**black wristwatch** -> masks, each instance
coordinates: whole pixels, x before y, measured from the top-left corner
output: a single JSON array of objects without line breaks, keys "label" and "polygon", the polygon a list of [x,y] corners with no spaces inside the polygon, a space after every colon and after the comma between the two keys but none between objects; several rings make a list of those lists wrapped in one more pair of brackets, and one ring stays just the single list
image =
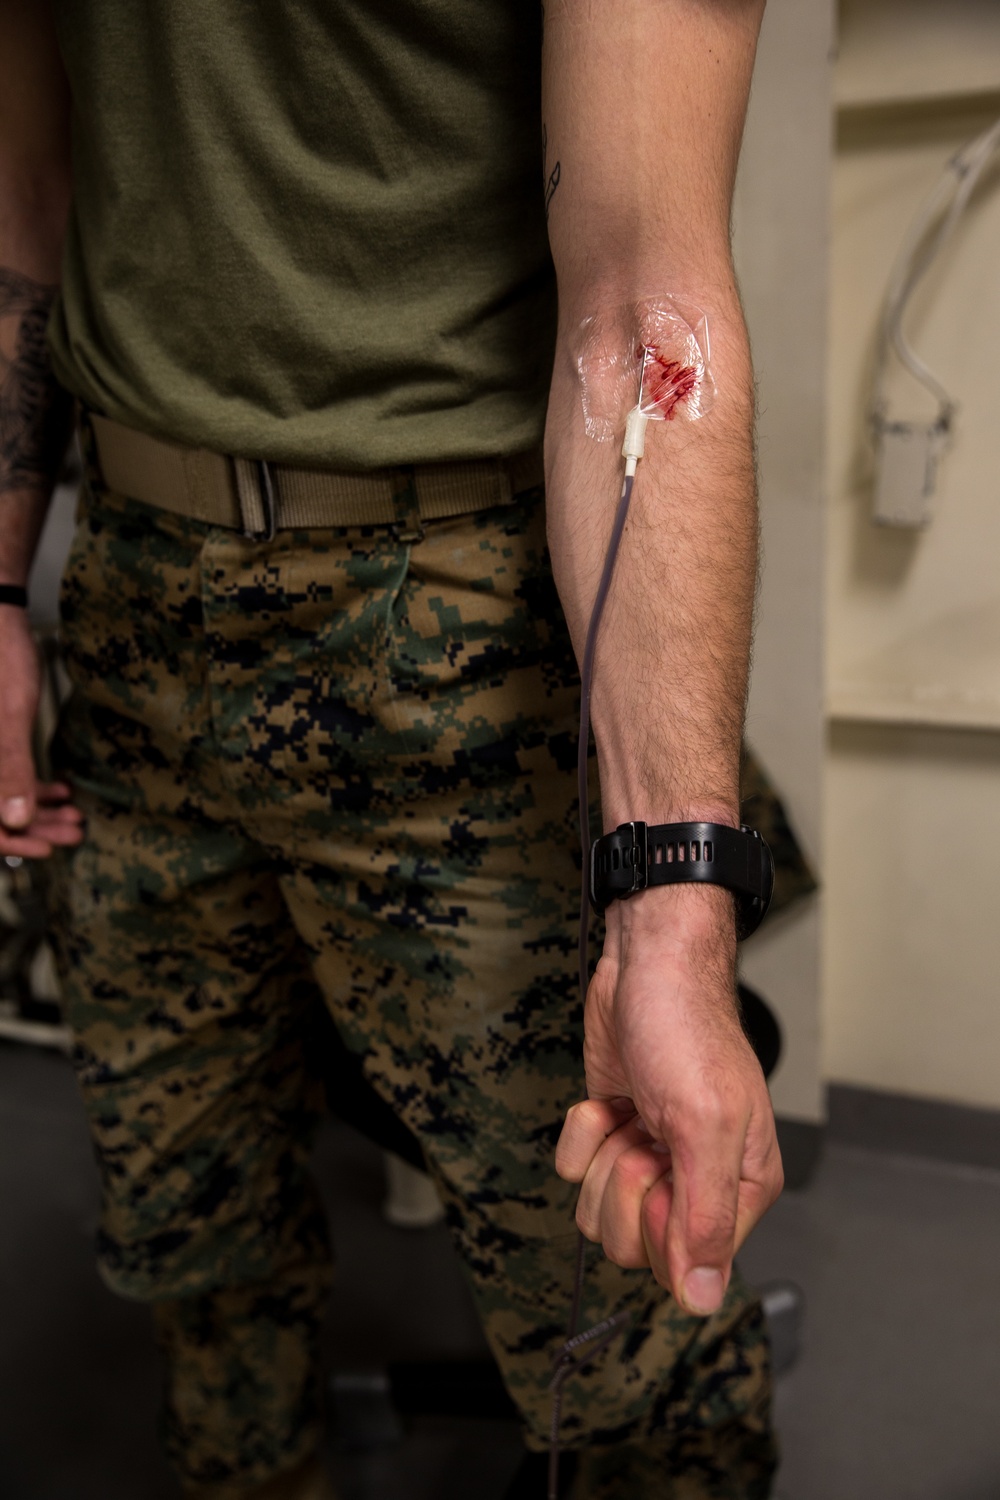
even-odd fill
[{"label": "black wristwatch", "polygon": [[626,899],[649,887],[690,882],[720,884],[735,896],[737,937],[741,941],[756,930],[767,911],[773,887],[774,870],[771,852],[760,834],[745,826],[738,829],[718,823],[689,822],[653,825],[634,820],[593,842],[590,863],[590,897],[596,912],[603,912],[614,899]]}]

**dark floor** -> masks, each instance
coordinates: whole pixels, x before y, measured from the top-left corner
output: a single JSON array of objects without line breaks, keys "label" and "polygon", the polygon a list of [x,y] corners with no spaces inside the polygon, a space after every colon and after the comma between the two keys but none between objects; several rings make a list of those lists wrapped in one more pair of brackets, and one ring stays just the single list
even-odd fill
[{"label": "dark floor", "polygon": [[744,1273],[754,1282],[788,1274],[805,1289],[807,1305],[803,1359],[778,1386],[777,1417],[786,1457],[778,1487],[783,1500],[999,1500],[1000,1480],[1000,1173],[830,1146],[814,1183],[802,1194],[785,1194],[740,1257]]},{"label": "dark floor", "polygon": [[[804,1287],[808,1302],[805,1350],[799,1365],[779,1383],[778,1412],[786,1457],[779,1484],[780,1500],[998,1500],[1000,1489],[1000,1174],[831,1146],[812,1187],[779,1203],[743,1254],[743,1270],[758,1283],[790,1276]],[[159,1459],[155,1437],[158,1374],[143,1308],[117,1301],[99,1284],[90,1259],[96,1183],[70,1070],[61,1057],[0,1045],[0,1500],[173,1500],[174,1491]],[[381,1179],[378,1152],[347,1130],[331,1126],[320,1144],[317,1169],[331,1200],[339,1258],[339,1292],[327,1337],[331,1365],[352,1372],[377,1371],[390,1359],[476,1353],[483,1348],[466,1290],[443,1232],[390,1229],[380,1218]],[[506,1423],[423,1418],[393,1447],[358,1454],[334,1445],[334,1463],[345,1500],[499,1500],[520,1455],[516,1430]]]}]

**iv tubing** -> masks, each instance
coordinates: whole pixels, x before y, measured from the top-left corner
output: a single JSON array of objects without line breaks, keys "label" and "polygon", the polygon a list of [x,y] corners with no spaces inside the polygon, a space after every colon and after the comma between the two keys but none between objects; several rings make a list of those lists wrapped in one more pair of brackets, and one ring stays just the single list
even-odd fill
[{"label": "iv tubing", "polygon": [[[579,978],[581,1002],[585,1003],[589,979],[588,949],[589,931],[589,875],[590,835],[588,759],[590,732],[590,707],[596,647],[600,624],[610,589],[630,506],[637,460],[641,457],[645,420],[644,416],[627,431],[624,453],[626,460],[625,475],[587,631],[581,674],[581,696],[578,747],[578,785],[581,856],[581,885],[579,935]],[[582,1232],[578,1234],[576,1265],[568,1337],[558,1356],[552,1385],[553,1401],[548,1474],[547,1500],[558,1500],[559,1433],[563,1382],[568,1375],[599,1353],[611,1341],[630,1314],[621,1314],[582,1334],[578,1333],[585,1260],[585,1240]],[[601,1335],[599,1342],[577,1356],[575,1350]]]},{"label": "iv tubing", "polygon": [[[588,779],[588,756],[590,732],[590,704],[597,639],[602,616],[610,588],[630,505],[634,479],[634,466],[632,473],[626,472],[587,632],[581,675],[581,697],[578,748],[578,785],[580,838],[582,862],[579,943],[580,998],[585,1001],[588,984],[589,892],[589,859],[591,839]],[[571,1335],[577,1330],[572,1325]]]}]

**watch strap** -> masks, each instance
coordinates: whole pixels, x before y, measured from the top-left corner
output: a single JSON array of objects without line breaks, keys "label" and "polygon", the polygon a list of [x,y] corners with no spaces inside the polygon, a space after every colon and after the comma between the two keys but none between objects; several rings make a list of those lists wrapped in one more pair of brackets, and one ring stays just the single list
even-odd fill
[{"label": "watch strap", "polygon": [[0,604],[12,605],[23,609],[27,608],[28,602],[27,591],[24,587],[6,584],[0,584]]},{"label": "watch strap", "polygon": [[773,886],[773,862],[769,848],[759,833],[745,826],[738,829],[719,823],[690,822],[653,825],[638,821],[621,824],[615,831],[595,840],[590,852],[590,899],[597,912],[603,912],[612,900],[628,898],[650,887],[696,882],[717,884],[731,891],[735,898],[738,939],[748,937],[764,919]]}]

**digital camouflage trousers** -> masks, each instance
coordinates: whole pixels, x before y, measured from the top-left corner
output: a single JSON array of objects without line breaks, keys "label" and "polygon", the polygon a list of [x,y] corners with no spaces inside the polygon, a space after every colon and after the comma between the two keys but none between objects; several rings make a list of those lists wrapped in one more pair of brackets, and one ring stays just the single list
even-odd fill
[{"label": "digital camouflage trousers", "polygon": [[[548,1441],[551,1358],[565,1336],[575,1260],[574,1190],[554,1175],[552,1154],[566,1108],[584,1092],[574,954],[579,891],[574,768],[579,680],[547,560],[541,492],[476,515],[415,525],[412,480],[399,473],[399,526],[283,531],[265,545],[89,487],[63,587],[63,645],[73,690],[59,734],[58,771],[72,779],[87,817],[87,839],[69,861],[59,924],[67,1012],[104,1188],[99,1263],[113,1289],[151,1302],[168,1369],[165,1425],[170,1456],[190,1494],[233,1496],[300,1461],[320,1442],[321,1386],[316,1344],[331,1275],[326,1226],[306,1165],[318,1104],[303,1055],[303,1019],[318,990],[373,1086],[421,1140],[496,1358],[535,1450]],[[759,1304],[736,1276],[721,1312],[707,1321],[686,1316],[646,1272],[621,1271],[595,1251],[588,1262],[581,1327],[628,1308],[626,1334],[566,1386],[562,1438],[583,1456],[573,1495],[683,1500],[752,1500],[768,1495],[775,1454],[769,1423],[768,1349]]]}]

